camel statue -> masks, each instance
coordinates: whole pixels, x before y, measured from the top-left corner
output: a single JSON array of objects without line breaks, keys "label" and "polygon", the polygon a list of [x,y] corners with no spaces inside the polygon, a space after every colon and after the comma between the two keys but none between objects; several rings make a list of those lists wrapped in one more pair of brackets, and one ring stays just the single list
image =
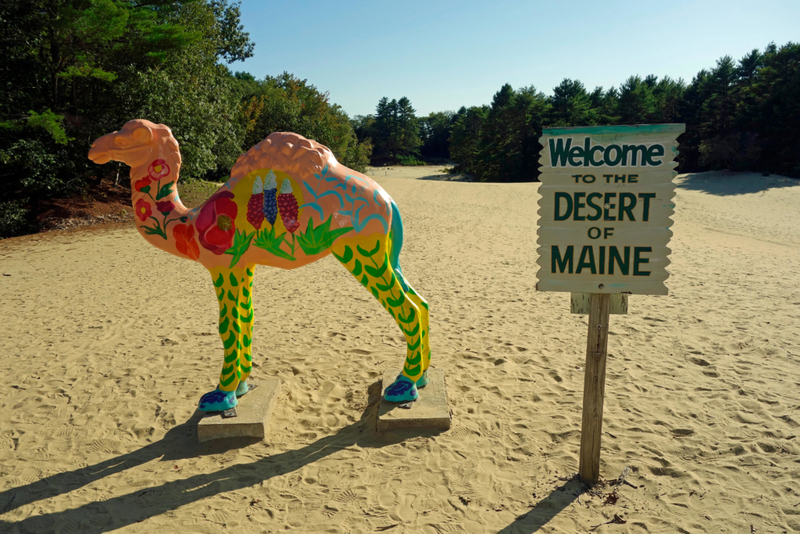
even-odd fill
[{"label": "camel statue", "polygon": [[228,181],[202,205],[190,211],[180,201],[176,187],[181,163],[180,148],[169,127],[144,120],[132,120],[120,130],[95,140],[88,157],[98,165],[113,160],[129,165],[135,221],[140,234],[153,245],[179,257],[198,262],[209,270],[219,304],[219,332],[224,348],[224,360],[217,388],[201,396],[198,408],[203,411],[222,411],[232,408],[249,388],[247,381],[252,368],[253,278],[256,264],[292,269],[320,260],[330,253],[375,296],[396,321],[407,342],[406,360],[401,373],[385,392],[386,401],[405,402],[417,399],[418,389],[428,383],[427,370],[430,364],[428,303],[406,281],[398,261],[403,241],[403,226],[397,206],[384,189],[371,179],[338,163],[329,148],[294,133],[274,133],[239,157]]}]

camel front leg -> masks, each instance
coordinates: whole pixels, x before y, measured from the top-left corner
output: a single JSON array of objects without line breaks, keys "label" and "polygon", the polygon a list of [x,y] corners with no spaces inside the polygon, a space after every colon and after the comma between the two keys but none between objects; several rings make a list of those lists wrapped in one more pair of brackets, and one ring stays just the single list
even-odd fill
[{"label": "camel front leg", "polygon": [[210,271],[219,305],[219,333],[224,347],[224,359],[218,387],[214,390],[203,395],[200,401],[199,409],[203,411],[222,411],[235,407],[238,403],[237,398],[248,391],[246,380],[252,370],[252,328],[253,316],[252,293],[252,281],[255,265],[248,265],[244,267],[224,268],[215,268]]}]

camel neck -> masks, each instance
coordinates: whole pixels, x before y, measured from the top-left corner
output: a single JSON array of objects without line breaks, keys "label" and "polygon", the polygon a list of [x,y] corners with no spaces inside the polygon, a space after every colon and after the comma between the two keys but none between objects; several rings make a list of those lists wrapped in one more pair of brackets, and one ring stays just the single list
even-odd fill
[{"label": "camel neck", "polygon": [[173,229],[178,225],[186,223],[189,219],[190,212],[180,200],[177,189],[177,185],[181,163],[180,155],[175,151],[164,151],[142,165],[131,168],[132,205],[134,212],[134,218],[137,228],[146,240],[157,247],[171,252],[174,247]]}]

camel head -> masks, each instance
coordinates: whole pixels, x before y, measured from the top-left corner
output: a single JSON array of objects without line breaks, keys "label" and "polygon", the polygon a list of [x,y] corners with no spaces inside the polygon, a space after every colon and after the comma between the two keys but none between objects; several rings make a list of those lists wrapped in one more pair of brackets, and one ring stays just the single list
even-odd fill
[{"label": "camel head", "polygon": [[163,157],[165,152],[177,152],[179,159],[178,145],[172,134],[171,130],[167,126],[153,123],[142,119],[136,119],[125,124],[122,129],[99,138],[93,143],[88,156],[92,161],[98,164],[103,164],[113,160],[121,162],[133,167],[149,164],[151,160]]}]

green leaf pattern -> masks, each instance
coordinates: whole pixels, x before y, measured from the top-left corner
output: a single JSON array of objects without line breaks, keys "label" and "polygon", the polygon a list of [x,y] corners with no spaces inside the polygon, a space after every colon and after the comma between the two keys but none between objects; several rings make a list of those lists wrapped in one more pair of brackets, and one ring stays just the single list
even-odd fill
[{"label": "green leaf pattern", "polygon": [[[252,327],[253,315],[252,292],[252,279],[253,271],[250,265],[243,269],[221,269],[214,282],[220,306],[220,314],[219,333],[222,340],[225,354],[224,363],[219,382],[222,388],[235,388],[236,380],[242,380],[247,377],[252,369]],[[242,243],[247,242],[247,235],[245,235]]]},{"label": "green leaf pattern", "polygon": [[[355,250],[349,245],[333,254],[373,295],[396,320],[407,341],[407,354],[404,370],[407,375],[413,379],[422,374],[422,348],[429,349],[422,343],[427,333],[421,326],[421,318],[417,312],[416,307],[406,293],[417,296],[411,287],[405,293],[390,263],[388,252],[384,251],[382,257],[379,253],[381,249],[381,241],[377,240],[374,247],[368,249],[356,244]],[[426,311],[428,305],[422,301]]]}]

